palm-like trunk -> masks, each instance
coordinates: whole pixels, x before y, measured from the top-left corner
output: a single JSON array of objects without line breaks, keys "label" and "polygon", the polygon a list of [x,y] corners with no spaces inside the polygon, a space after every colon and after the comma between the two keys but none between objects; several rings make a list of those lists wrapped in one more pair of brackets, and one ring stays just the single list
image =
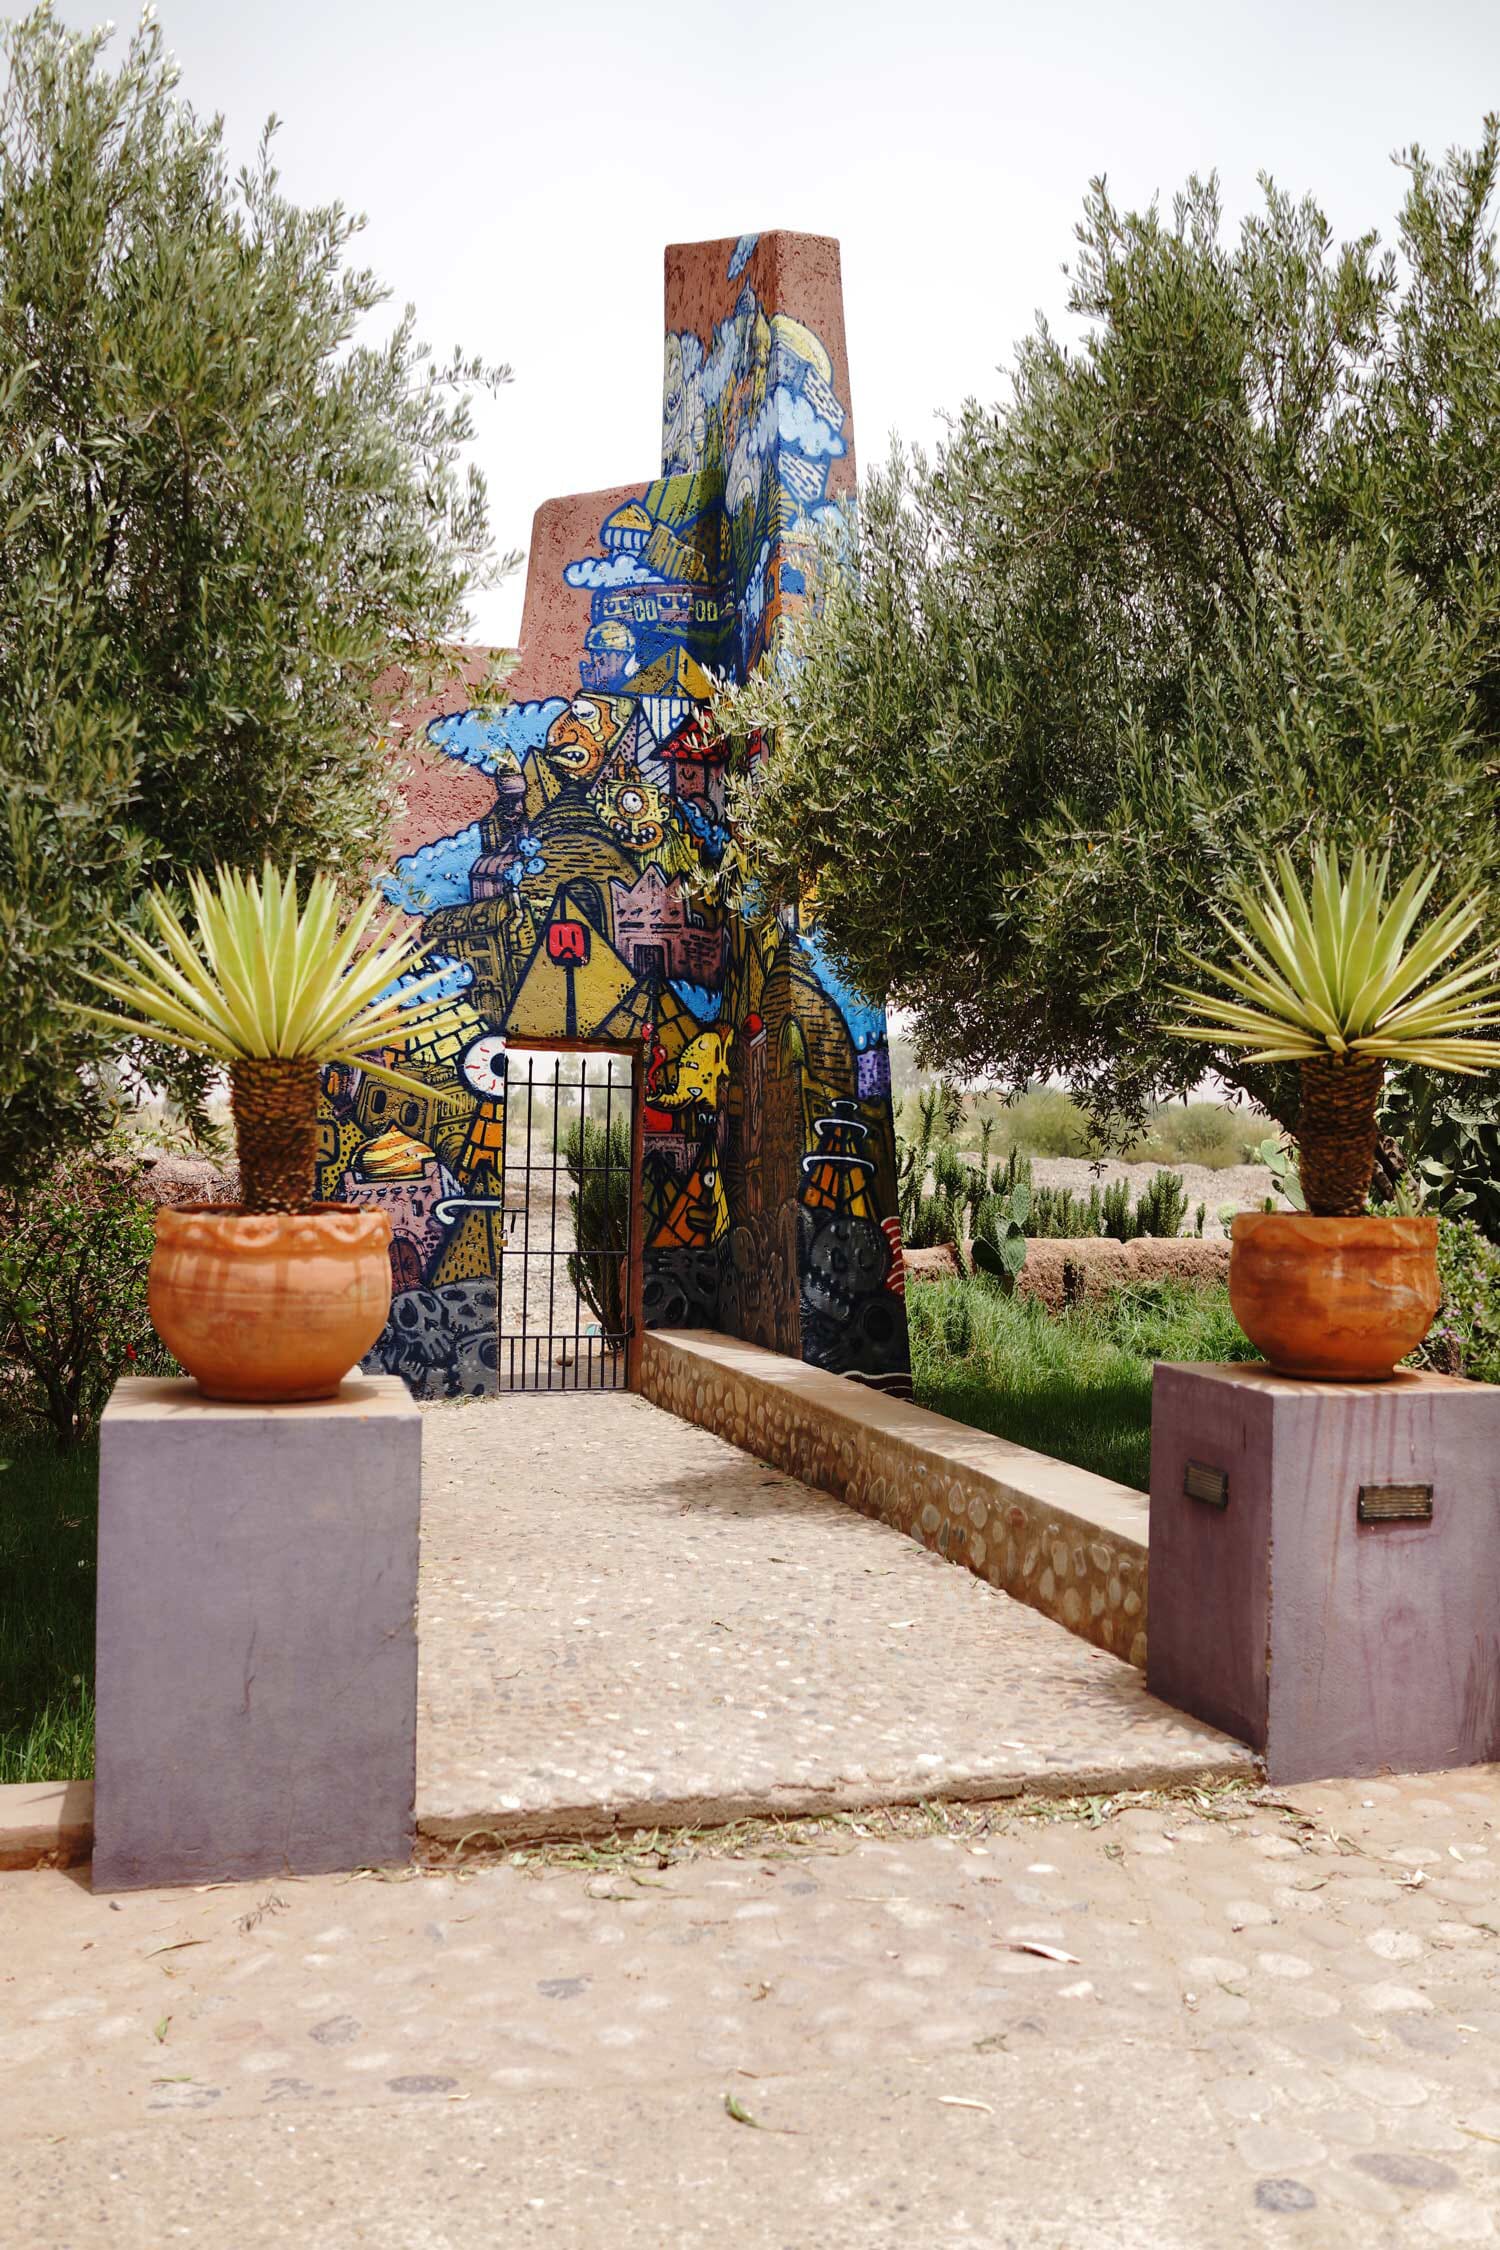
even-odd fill
[{"label": "palm-like trunk", "polygon": [[1331,1057],[1301,1063],[1301,1101],[1297,1126],[1301,1184],[1308,1211],[1317,1216],[1361,1216],[1367,1209],[1378,1139],[1377,1109],[1384,1073],[1383,1063],[1352,1063]]},{"label": "palm-like trunk", "polygon": [[270,1058],[238,1060],[230,1069],[230,1094],[241,1173],[241,1207],[248,1212],[293,1212],[307,1209],[315,1199],[319,1065],[313,1060]]}]

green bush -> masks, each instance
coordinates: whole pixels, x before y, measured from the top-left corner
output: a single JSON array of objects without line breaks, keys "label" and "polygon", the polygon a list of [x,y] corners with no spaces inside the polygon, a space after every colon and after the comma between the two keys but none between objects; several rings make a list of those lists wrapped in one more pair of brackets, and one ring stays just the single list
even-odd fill
[{"label": "green bush", "polygon": [[577,1252],[568,1256],[567,1273],[579,1296],[594,1314],[605,1337],[613,1344],[624,1338],[628,1323],[628,1258],[631,1197],[631,1144],[628,1124],[616,1118],[607,1126],[590,1119],[567,1127],[562,1148],[572,1187],[568,1202]]},{"label": "green bush", "polygon": [[1500,1253],[1474,1220],[1464,1217],[1439,1216],[1439,1276],[1442,1295],[1437,1317],[1423,1344],[1412,1357],[1412,1364],[1483,1382],[1500,1382]]},{"label": "green bush", "polygon": [[1407,1070],[1390,1075],[1381,1102],[1381,1131],[1395,1144],[1408,1177],[1414,1176],[1429,1210],[1471,1219],[1491,1242],[1500,1242],[1500,1096],[1484,1082],[1446,1083],[1438,1074]]},{"label": "green bush", "polygon": [[1178,1165],[1191,1164],[1216,1169],[1256,1162],[1255,1149],[1268,1130],[1268,1121],[1260,1110],[1207,1102],[1161,1105],[1151,1112],[1143,1130],[1124,1150],[1128,1161]]},{"label": "green bush", "polygon": [[12,1427],[49,1430],[58,1447],[68,1448],[92,1436],[118,1375],[131,1363],[155,1371],[174,1365],[157,1341],[147,1313],[147,1275],[154,1237],[154,1214],[140,1193],[141,1167],[119,1142],[69,1153],[25,1189],[0,1189],[0,1421]]},{"label": "green bush", "polygon": [[10,1435],[4,1440],[0,1479],[0,1784],[88,1777],[93,1771],[93,1678],[96,1564],[97,1447],[87,1442],[61,1451],[48,1436]]},{"label": "green bush", "polygon": [[1003,1153],[1012,1149],[1040,1157],[1078,1157],[1093,1154],[1095,1145],[1088,1120],[1073,1098],[1059,1087],[1033,1086],[1009,1101],[992,1094],[981,1094],[972,1099],[971,1112],[976,1127],[992,1121],[997,1146]]}]

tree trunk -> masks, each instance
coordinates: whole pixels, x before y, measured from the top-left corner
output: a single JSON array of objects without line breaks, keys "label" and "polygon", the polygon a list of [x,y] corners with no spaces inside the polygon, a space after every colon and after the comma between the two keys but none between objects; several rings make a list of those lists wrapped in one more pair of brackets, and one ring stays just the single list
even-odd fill
[{"label": "tree trunk", "polygon": [[1384,1064],[1343,1062],[1331,1056],[1303,1062],[1300,1067],[1302,1094],[1297,1127],[1302,1190],[1309,1213],[1320,1216],[1361,1216],[1367,1209],[1378,1139],[1377,1108],[1384,1075]]},{"label": "tree trunk", "polygon": [[319,1065],[310,1059],[242,1059],[230,1067],[231,1104],[241,1171],[241,1207],[248,1212],[290,1212],[308,1209],[315,1197]]},{"label": "tree trunk", "polygon": [[1244,1094],[1285,1133],[1295,1137],[1301,1096],[1300,1080],[1297,1066],[1293,1064],[1265,1065],[1246,1065],[1227,1059],[1217,1065],[1219,1074],[1227,1084]]}]

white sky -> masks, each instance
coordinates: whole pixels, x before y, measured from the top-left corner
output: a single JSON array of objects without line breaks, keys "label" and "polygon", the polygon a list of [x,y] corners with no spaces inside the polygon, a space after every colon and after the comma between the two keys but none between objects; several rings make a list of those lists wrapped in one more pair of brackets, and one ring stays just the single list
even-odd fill
[{"label": "white sky", "polygon": [[[1338,234],[1391,225],[1401,186],[1389,154],[1414,139],[1434,150],[1476,139],[1485,107],[1500,107],[1500,3],[1484,0],[1074,0],[1066,9],[1042,0],[769,0],[628,7],[576,0],[160,0],[159,14],[194,103],[224,113],[235,156],[249,155],[267,112],[284,119],[278,152],[287,191],[301,201],[338,200],[369,215],[363,253],[444,353],[455,344],[513,365],[515,382],[480,413],[478,456],[490,482],[497,546],[525,547],[534,507],[547,496],[650,477],[658,467],[663,245],[785,226],[841,238],[856,436],[865,463],[884,451],[889,432],[927,440],[937,411],[1002,389],[997,374],[1040,306],[1060,316],[1073,227],[1088,178],[1103,171],[1122,202],[1170,194],[1192,169],[1219,169],[1232,216],[1253,200],[1258,170],[1320,197]],[[522,573],[476,603],[476,637],[513,642],[519,625]],[[99,10],[63,0],[69,21],[99,21]]]}]

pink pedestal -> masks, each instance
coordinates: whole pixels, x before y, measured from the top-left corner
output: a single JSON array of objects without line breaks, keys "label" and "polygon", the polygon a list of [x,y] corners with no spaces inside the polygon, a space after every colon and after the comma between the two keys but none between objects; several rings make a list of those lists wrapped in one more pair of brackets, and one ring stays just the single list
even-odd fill
[{"label": "pink pedestal", "polygon": [[1254,1746],[1276,1782],[1446,1768],[1500,1759],[1500,1387],[1407,1373],[1381,1384],[1296,1382],[1255,1365],[1160,1365],[1155,1369],[1152,1430],[1147,1681],[1152,1693]]}]

